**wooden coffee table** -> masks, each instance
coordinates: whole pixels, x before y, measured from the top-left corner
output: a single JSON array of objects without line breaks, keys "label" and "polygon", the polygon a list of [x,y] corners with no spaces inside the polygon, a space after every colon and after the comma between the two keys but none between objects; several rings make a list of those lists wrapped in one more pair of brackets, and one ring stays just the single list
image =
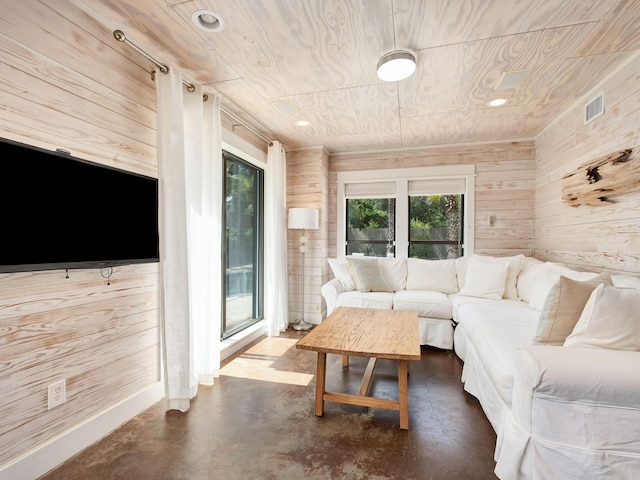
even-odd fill
[{"label": "wooden coffee table", "polygon": [[[296,348],[318,352],[317,361],[315,403],[315,415],[324,416],[324,401],[328,401],[370,407],[400,410],[400,428],[407,430],[409,425],[408,414],[408,383],[409,361],[421,359],[418,325],[418,316],[416,311],[398,311],[343,307],[339,307],[320,324],[297,343]],[[325,391],[326,367],[326,353],[343,355],[342,366],[348,366],[348,356],[357,356],[370,357],[358,394],[337,393]],[[377,358],[398,360],[398,372],[399,400],[395,400],[372,397],[367,395]]]}]

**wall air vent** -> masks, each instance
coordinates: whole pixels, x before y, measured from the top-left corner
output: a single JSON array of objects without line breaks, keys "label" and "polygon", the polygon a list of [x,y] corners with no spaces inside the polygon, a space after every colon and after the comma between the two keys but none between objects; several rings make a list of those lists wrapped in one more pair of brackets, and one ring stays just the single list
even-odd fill
[{"label": "wall air vent", "polygon": [[584,123],[585,125],[589,123],[600,116],[604,113],[604,91],[602,91],[594,98],[585,104],[584,114]]}]

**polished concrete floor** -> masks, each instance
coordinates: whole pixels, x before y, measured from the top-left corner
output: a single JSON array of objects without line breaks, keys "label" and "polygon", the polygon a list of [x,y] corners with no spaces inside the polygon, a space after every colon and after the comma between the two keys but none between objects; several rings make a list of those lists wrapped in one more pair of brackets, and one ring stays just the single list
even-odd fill
[{"label": "polished concrete floor", "polygon": [[[409,384],[409,431],[399,430],[399,412],[326,402],[324,417],[314,416],[314,378],[316,353],[295,349],[295,343],[305,333],[290,331],[278,337],[261,339],[225,365],[215,386],[201,386],[188,413],[165,412],[161,402],[40,479],[44,480],[157,479],[252,479],[337,479],[360,480],[495,479],[493,455],[495,435],[475,398],[464,392],[460,381],[461,363],[454,353],[424,348],[421,361],[412,363]],[[327,355],[327,390],[357,393],[367,359],[352,357],[348,369],[341,368],[341,356]],[[397,366],[393,361],[381,360],[377,363],[370,395],[397,399]]]}]

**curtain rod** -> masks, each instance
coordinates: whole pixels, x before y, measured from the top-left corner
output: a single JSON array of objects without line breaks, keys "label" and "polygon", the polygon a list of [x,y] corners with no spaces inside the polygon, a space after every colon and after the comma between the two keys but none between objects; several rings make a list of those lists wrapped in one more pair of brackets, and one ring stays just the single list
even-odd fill
[{"label": "curtain rod", "polygon": [[[131,47],[153,63],[158,67],[161,73],[166,74],[169,72],[169,67],[139,47],[134,43],[128,39],[122,30],[113,30],[113,35],[116,40],[125,44]],[[239,123],[243,127],[270,145],[272,144],[272,139],[271,141],[251,127],[246,123],[230,112],[221,107],[220,110],[232,119]],[[195,85],[188,82],[183,79],[182,82],[189,92],[195,91]],[[205,93],[204,99],[206,102],[207,96]]]}]

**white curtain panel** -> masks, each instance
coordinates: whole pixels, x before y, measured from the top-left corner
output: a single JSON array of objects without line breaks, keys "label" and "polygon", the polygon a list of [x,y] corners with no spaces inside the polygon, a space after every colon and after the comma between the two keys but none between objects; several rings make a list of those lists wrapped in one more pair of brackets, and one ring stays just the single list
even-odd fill
[{"label": "white curtain panel", "polygon": [[186,157],[185,170],[187,209],[187,223],[190,299],[190,312],[192,335],[191,374],[190,385],[192,398],[196,394],[198,383],[212,383],[219,374],[220,362],[221,300],[222,243],[221,218],[223,193],[220,106],[220,96],[210,95],[204,103],[202,87],[197,85],[194,92],[184,92],[185,144]]},{"label": "white curtain panel", "polygon": [[286,205],[286,155],[283,147],[279,142],[275,141],[270,143],[268,150],[267,163],[265,203],[265,317],[267,324],[267,335],[272,336],[278,336],[280,332],[285,331],[288,325],[288,289],[287,266]]},{"label": "white curtain panel", "polygon": [[222,196],[219,97],[212,97],[203,104],[201,87],[197,86],[195,93],[183,92],[181,73],[171,68],[169,73],[156,76],[159,182],[160,247],[162,283],[162,355],[164,368],[167,409],[185,411],[190,408],[190,399],[196,395],[198,382],[212,383],[219,370],[220,358],[221,246],[221,208]]}]

